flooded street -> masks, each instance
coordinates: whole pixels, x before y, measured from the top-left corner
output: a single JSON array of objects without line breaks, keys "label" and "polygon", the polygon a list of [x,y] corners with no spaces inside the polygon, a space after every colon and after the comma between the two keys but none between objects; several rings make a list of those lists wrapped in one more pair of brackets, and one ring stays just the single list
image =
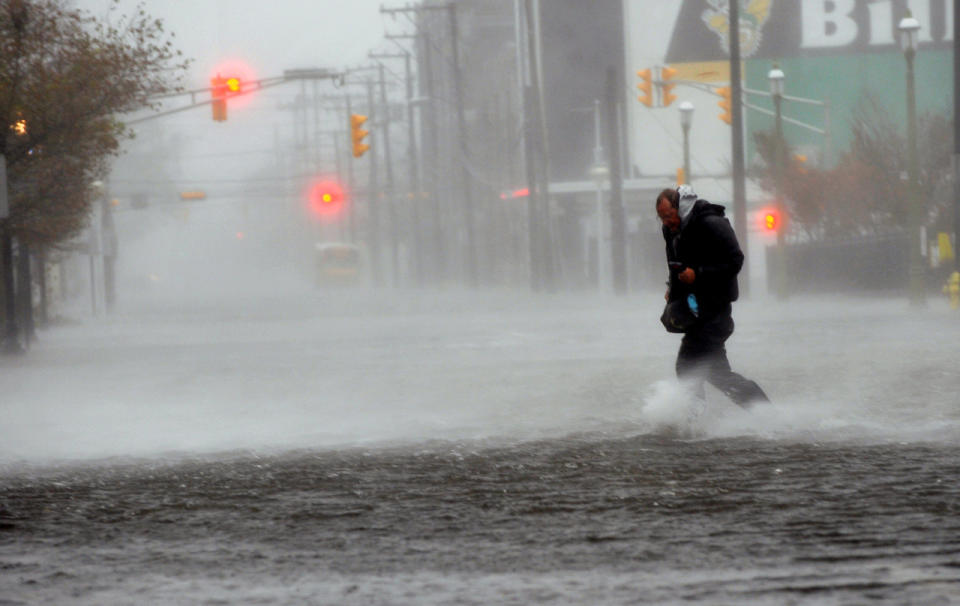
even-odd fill
[{"label": "flooded street", "polygon": [[0,592],[4,603],[146,604],[303,603],[373,604],[602,603],[632,604],[954,603],[960,595],[960,410],[956,407],[958,328],[945,306],[910,315],[902,301],[843,300],[740,303],[729,355],[734,367],[762,382],[775,403],[745,413],[710,391],[705,408],[690,400],[671,375],[677,341],[656,323],[656,297],[610,301],[576,296],[542,299],[518,296],[413,295],[361,302],[306,291],[284,302],[259,300],[220,306],[216,322],[202,306],[153,315],[148,306],[113,320],[50,330],[26,359],[9,360],[3,374],[5,399],[0,482]]},{"label": "flooded street", "polygon": [[960,558],[960,491],[955,480],[960,469],[960,451],[955,446],[807,444],[741,438],[686,441],[663,437],[591,434],[503,447],[479,442],[431,443],[411,447],[292,453],[269,456],[233,455],[166,462],[112,463],[3,478],[3,579],[5,603],[167,603],[520,604],[543,603],[844,603],[951,604],[957,599]]}]

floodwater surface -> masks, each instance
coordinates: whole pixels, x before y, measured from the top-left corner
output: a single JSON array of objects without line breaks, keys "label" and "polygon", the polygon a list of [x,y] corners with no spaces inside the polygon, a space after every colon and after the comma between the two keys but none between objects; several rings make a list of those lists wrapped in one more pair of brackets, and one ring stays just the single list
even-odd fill
[{"label": "floodwater surface", "polygon": [[240,453],[210,458],[114,463],[6,474],[0,483],[0,579],[5,603],[143,604],[302,603],[375,604],[697,603],[714,604],[864,603],[951,604],[960,598],[960,448],[946,445],[798,443],[742,438],[687,440],[669,436],[592,434],[510,445],[466,442],[254,456]]}]

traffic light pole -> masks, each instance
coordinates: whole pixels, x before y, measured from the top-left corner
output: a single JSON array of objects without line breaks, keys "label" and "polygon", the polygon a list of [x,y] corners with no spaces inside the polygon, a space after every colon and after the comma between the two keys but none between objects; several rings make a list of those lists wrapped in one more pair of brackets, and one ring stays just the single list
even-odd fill
[{"label": "traffic light pole", "polygon": [[450,24],[451,37],[452,65],[455,88],[459,146],[460,155],[459,162],[461,170],[462,205],[464,214],[466,234],[465,267],[467,281],[470,286],[477,287],[479,279],[472,188],[468,165],[467,126],[466,128],[462,76],[459,55],[458,23],[455,4],[449,2],[447,6]]},{"label": "traffic light pole", "polygon": [[745,172],[741,66],[739,24],[739,1],[729,2],[729,34],[731,106],[732,163],[734,227],[745,258],[740,274],[741,292],[748,297],[750,290],[750,281],[746,211]]},{"label": "traffic light pole", "polygon": [[[354,155],[350,149],[346,155],[347,167],[347,183],[350,194],[348,209],[347,213],[348,217],[348,227],[350,242],[355,244],[357,240],[356,225],[356,185],[354,159]],[[349,93],[345,93],[345,108],[346,110],[345,123],[349,124],[353,113],[352,108],[351,97]]]}]

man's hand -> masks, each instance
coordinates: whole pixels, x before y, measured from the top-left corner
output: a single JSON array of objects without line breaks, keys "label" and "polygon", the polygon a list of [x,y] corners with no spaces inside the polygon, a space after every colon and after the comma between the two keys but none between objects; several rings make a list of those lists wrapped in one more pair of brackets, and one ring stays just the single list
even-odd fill
[{"label": "man's hand", "polygon": [[678,280],[685,284],[693,284],[695,280],[696,275],[693,269],[688,267],[677,276]]}]

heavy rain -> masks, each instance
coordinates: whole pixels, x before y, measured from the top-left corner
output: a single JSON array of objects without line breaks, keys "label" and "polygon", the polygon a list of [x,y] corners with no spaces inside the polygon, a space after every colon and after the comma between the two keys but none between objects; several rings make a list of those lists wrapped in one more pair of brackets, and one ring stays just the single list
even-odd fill
[{"label": "heavy rain", "polygon": [[509,0],[331,1],[0,0],[0,604],[952,604],[960,601],[960,285],[956,42],[960,0]]}]

